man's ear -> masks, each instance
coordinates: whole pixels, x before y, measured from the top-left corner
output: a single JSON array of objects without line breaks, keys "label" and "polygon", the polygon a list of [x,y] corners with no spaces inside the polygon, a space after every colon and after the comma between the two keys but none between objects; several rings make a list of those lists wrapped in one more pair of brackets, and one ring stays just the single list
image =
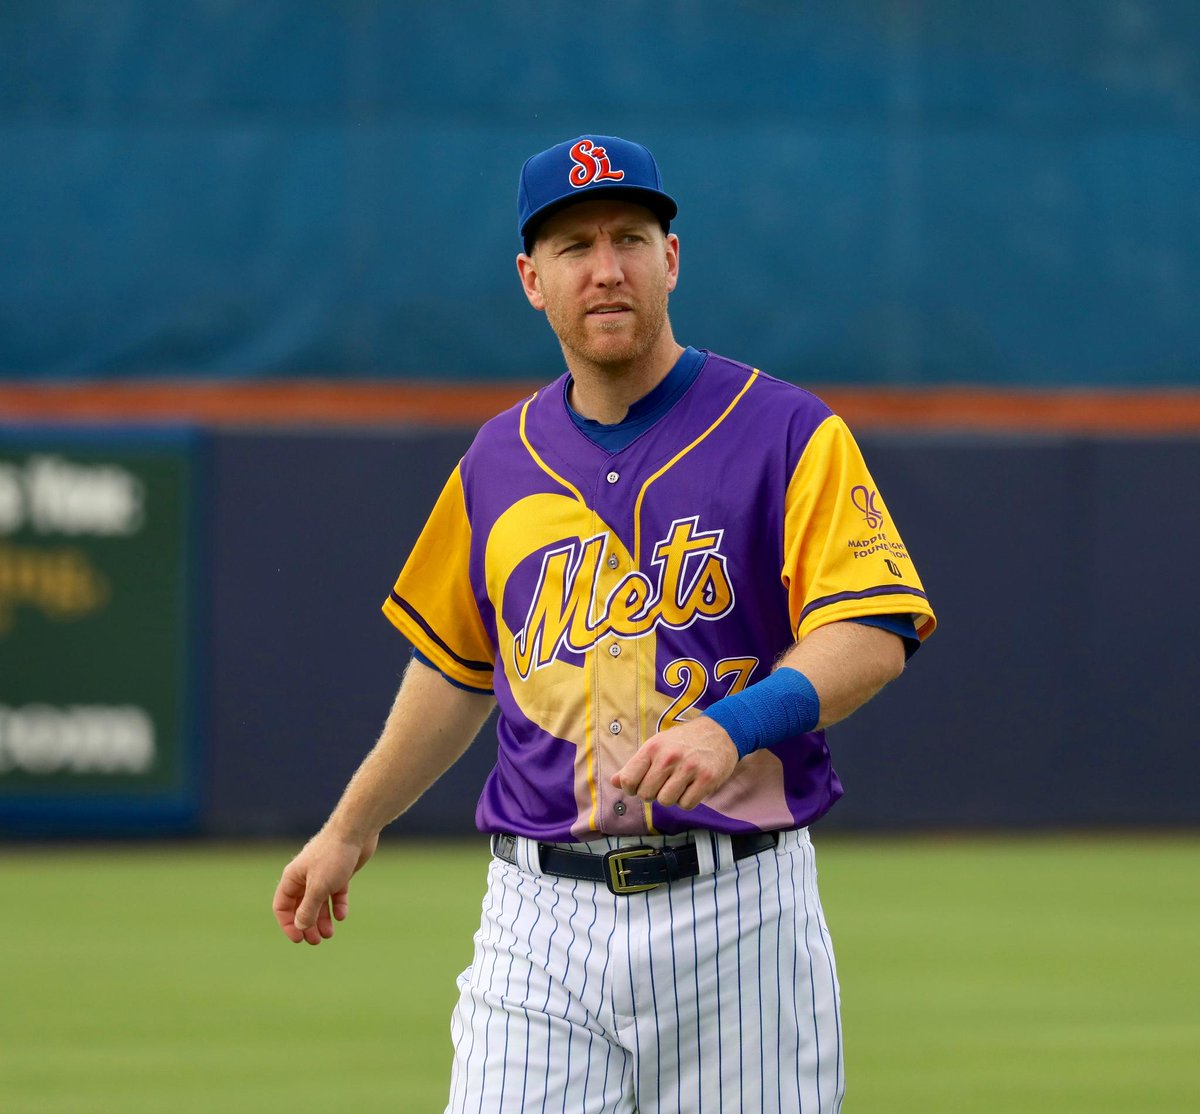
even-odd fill
[{"label": "man's ear", "polygon": [[668,283],[668,292],[672,292],[676,287],[679,275],[679,238],[673,233],[668,233],[665,237]]},{"label": "man's ear", "polygon": [[524,253],[517,255],[516,264],[526,297],[532,306],[539,311],[544,310],[545,304],[540,289],[537,266],[532,256]]}]

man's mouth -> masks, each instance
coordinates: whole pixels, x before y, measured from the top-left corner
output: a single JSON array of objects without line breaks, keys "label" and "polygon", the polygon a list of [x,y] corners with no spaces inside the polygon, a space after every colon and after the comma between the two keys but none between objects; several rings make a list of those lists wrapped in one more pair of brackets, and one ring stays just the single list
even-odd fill
[{"label": "man's mouth", "polygon": [[588,313],[596,315],[617,314],[631,311],[631,306],[620,304],[601,304],[588,309]]}]

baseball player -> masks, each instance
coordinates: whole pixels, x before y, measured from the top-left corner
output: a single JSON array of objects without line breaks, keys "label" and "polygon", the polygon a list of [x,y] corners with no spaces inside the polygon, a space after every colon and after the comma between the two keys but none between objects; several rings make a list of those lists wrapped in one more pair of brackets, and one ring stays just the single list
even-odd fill
[{"label": "baseball player", "polygon": [[732,359],[676,343],[666,309],[679,276],[679,239],[669,229],[677,210],[649,150],[620,138],[588,134],[536,154],[523,165],[519,185],[520,279],[531,306],[545,313],[562,347],[567,373],[483,427],[446,484],[383,609],[416,649],[381,737],[324,827],[283,871],[274,912],[289,939],[318,944],[346,914],[349,879],[374,853],[381,828],[409,806],[461,754],[498,703],[497,758],[478,803],[477,822],[493,847],[481,922],[452,1021],[454,1056],[448,1110],[601,1112],[838,1111],[845,1086],[838,983],[807,829],[843,794],[823,734],[893,679],[936,621],[902,539],[846,425],[813,395]]}]

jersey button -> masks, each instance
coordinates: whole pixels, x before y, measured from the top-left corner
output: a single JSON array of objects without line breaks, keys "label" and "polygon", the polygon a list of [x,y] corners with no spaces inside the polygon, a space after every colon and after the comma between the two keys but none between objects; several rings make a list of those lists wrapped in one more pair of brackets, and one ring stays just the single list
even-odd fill
[{"label": "jersey button", "polygon": [[609,647],[610,656],[615,658],[620,656],[621,652],[621,646],[617,643],[612,643]]},{"label": "jersey button", "polygon": [[624,801],[618,801],[614,803],[613,808],[614,813],[619,816],[623,816],[627,812],[627,807]]},{"label": "jersey button", "polygon": [[607,474],[606,479],[609,484],[614,484],[618,482],[620,478],[619,472],[611,471]]},{"label": "jersey button", "polygon": [[621,723],[615,720],[610,723],[609,728],[610,732],[614,735],[620,734],[622,727]]},{"label": "jersey button", "polygon": [[611,554],[608,559],[607,563],[610,568],[615,569],[619,566],[619,560],[615,554]]}]

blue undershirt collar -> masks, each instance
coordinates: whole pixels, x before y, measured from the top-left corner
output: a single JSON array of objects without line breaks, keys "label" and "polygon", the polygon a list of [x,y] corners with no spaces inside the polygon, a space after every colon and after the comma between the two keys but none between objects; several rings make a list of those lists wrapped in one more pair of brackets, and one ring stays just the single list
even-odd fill
[{"label": "blue undershirt collar", "polygon": [[610,453],[619,452],[664,416],[694,382],[709,355],[690,346],[685,349],[667,376],[648,393],[631,404],[624,419],[614,425],[606,425],[578,414],[567,400],[572,378],[568,376],[564,385],[564,402],[574,423],[593,442]]}]

